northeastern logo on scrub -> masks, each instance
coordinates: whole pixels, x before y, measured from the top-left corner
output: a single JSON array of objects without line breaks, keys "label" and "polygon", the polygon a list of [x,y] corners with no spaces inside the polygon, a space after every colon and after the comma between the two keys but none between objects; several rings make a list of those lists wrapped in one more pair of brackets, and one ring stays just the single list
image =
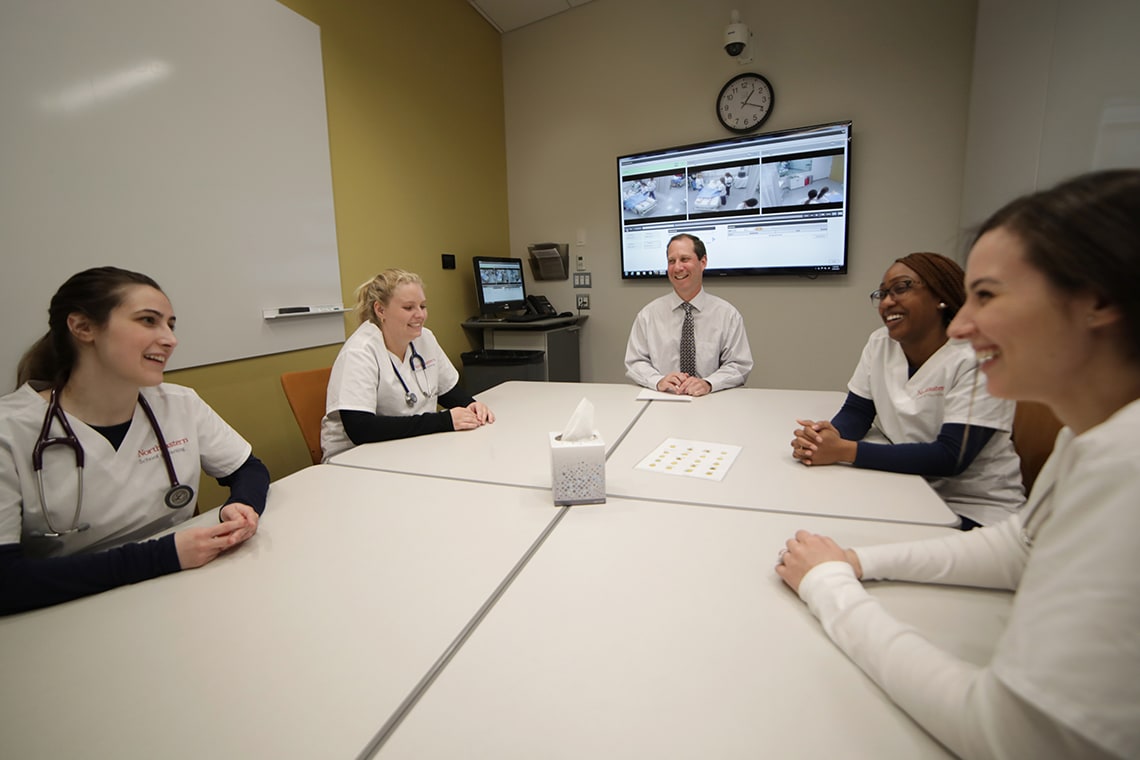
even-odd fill
[{"label": "northeastern logo on scrub", "polygon": [[[159,455],[160,449],[158,444],[149,448],[138,450],[138,460],[140,463],[152,460]],[[184,449],[189,440],[188,438],[183,438],[167,442],[166,447],[172,451]]]},{"label": "northeastern logo on scrub", "polygon": [[919,390],[916,395],[916,398],[921,398],[929,394],[942,394],[945,390],[945,386],[941,385],[932,386]]}]

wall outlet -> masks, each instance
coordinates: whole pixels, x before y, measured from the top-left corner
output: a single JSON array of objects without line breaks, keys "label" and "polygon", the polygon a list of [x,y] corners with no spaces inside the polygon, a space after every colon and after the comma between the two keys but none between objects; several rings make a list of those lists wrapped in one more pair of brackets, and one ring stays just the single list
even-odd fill
[{"label": "wall outlet", "polygon": [[577,294],[577,306],[578,310],[590,310],[590,296],[586,294]]}]

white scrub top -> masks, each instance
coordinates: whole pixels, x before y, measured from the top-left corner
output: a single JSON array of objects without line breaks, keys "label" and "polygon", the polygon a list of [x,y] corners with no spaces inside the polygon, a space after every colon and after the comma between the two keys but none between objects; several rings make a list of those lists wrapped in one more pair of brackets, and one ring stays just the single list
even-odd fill
[{"label": "white scrub top", "polygon": [[[438,397],[453,389],[458,383],[459,375],[430,330],[425,327],[420,337],[412,341],[402,358],[388,351],[379,327],[367,320],[346,340],[332,368],[326,399],[326,413],[322,421],[321,442],[325,460],[354,446],[345,432],[339,416],[339,410],[368,412],[380,416],[409,416],[437,412]],[[405,397],[405,386],[417,399],[414,405],[408,406]],[[413,347],[418,357],[413,359]]]},{"label": "white scrub top", "polygon": [[[83,502],[79,522],[91,524],[89,529],[51,539],[33,536],[46,530],[31,457],[49,404],[28,384],[0,399],[0,544],[21,543],[27,556],[56,556],[107,549],[154,535],[194,515],[201,471],[218,478],[234,473],[249,457],[252,447],[189,388],[166,383],[141,390],[157,419],[180,483],[195,488],[195,498],[183,508],[169,509],[162,499],[171,485],[155,432],[138,403],[127,433],[117,451],[103,435],[72,415],[66,416],[84,451]],[[77,497],[77,469],[72,448],[56,444],[44,450],[43,465],[45,496],[54,528],[61,530],[71,528]],[[65,433],[57,419],[48,433],[62,437]]]},{"label": "white scrub top", "polygon": [[988,427],[997,430],[966,470],[959,475],[945,478],[927,478],[931,485],[954,511],[984,525],[1000,522],[1025,503],[1020,474],[1020,461],[1009,439],[1016,403],[991,396],[986,389],[984,376],[978,376],[976,359],[970,345],[948,341],[909,378],[907,362],[900,343],[890,338],[886,327],[880,327],[870,337],[847,389],[874,402],[877,414],[874,426],[865,439],[870,442],[887,441],[893,443],[928,443],[936,440],[943,423]]}]

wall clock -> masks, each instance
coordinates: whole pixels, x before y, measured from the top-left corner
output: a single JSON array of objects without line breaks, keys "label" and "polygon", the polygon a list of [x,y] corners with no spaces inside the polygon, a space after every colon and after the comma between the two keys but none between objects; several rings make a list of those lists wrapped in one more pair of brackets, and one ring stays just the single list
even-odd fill
[{"label": "wall clock", "polygon": [[743,73],[733,77],[721,88],[716,104],[718,119],[725,128],[733,132],[744,133],[752,131],[760,127],[770,115],[774,101],[774,93],[771,83],[763,76],[756,73]]}]

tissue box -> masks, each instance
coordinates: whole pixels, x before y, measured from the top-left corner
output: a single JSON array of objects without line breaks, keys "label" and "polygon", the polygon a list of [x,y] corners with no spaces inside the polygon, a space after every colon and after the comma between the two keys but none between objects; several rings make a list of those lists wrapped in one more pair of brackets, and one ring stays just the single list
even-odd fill
[{"label": "tissue box", "polygon": [[561,433],[551,432],[550,438],[553,502],[557,506],[605,503],[605,445],[600,436],[595,435],[589,439],[578,441],[562,441]]}]

